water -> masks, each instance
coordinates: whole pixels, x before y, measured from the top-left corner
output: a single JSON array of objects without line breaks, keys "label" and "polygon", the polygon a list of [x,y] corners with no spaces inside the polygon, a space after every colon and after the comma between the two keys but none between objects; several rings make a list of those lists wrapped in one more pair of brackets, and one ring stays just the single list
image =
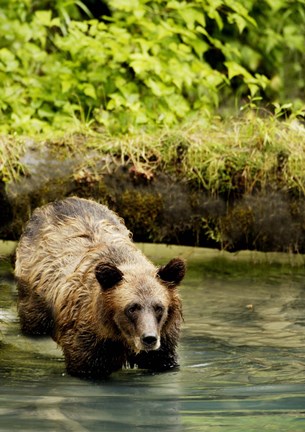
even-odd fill
[{"label": "water", "polygon": [[16,290],[8,264],[3,261],[0,270],[0,326],[2,337],[0,348],[0,431],[105,431],[109,432],[134,431],[236,432],[267,431],[300,432],[305,430],[305,274],[302,256],[271,255],[248,253],[233,255],[198,249],[142,245],[145,252],[156,262],[164,262],[170,257],[180,254],[188,259],[188,275],[181,289],[184,304],[185,320],[180,348],[181,369],[175,372],[154,374],[139,370],[124,370],[112,375],[106,382],[93,382],[73,378],[66,374],[60,349],[49,339],[34,340],[20,335],[15,305]]}]

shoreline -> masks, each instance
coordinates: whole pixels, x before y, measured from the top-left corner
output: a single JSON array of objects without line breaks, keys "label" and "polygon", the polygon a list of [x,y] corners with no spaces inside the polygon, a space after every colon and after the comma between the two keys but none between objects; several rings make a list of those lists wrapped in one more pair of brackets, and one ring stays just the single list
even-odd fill
[{"label": "shoreline", "polygon": [[186,124],[179,129],[157,130],[150,134],[143,133],[111,137],[105,133],[70,134],[60,139],[16,138],[16,152],[13,138],[2,137],[0,153],[5,156],[5,148],[9,147],[9,155],[4,160],[0,185],[0,204],[3,210],[0,219],[0,238],[4,240],[17,240],[28,217],[36,207],[51,201],[73,195],[94,199],[108,206],[119,214],[133,233],[136,242],[164,243],[217,248],[233,252],[244,249],[278,252],[305,253],[305,247],[305,128],[295,121],[282,123],[273,117],[261,119],[252,115],[248,118],[234,119],[230,122],[220,121]]}]

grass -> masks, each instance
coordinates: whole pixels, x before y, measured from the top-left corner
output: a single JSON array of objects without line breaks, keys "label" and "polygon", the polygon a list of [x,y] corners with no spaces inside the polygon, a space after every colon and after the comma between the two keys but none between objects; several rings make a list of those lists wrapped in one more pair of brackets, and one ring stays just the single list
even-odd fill
[{"label": "grass", "polygon": [[[33,137],[37,146],[47,145],[65,158],[76,152],[86,153],[92,149],[99,155],[108,155],[122,165],[131,166],[135,174],[149,181],[161,170],[172,174],[182,180],[192,183],[196,187],[203,188],[212,194],[236,192],[241,193],[250,193],[267,188],[279,188],[303,195],[305,191],[305,128],[295,120],[279,121],[273,116],[260,117],[252,112],[241,117],[227,120],[213,119],[192,121],[171,129],[156,130],[150,133],[141,131],[120,136],[115,136],[86,127],[80,127],[71,133],[46,137],[40,136]],[[10,136],[0,138],[0,160],[2,176],[5,181],[13,181],[22,171],[20,157],[25,147],[26,138]]]},{"label": "grass", "polygon": [[14,180],[18,178],[20,174],[24,174],[24,169],[20,161],[20,159],[25,149],[25,140],[15,136],[0,136],[0,181],[9,182]]}]

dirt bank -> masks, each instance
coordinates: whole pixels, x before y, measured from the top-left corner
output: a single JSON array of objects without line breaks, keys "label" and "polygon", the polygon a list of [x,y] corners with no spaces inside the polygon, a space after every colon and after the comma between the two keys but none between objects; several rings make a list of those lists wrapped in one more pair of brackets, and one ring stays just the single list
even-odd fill
[{"label": "dirt bank", "polygon": [[[254,249],[262,251],[280,251],[305,252],[305,202],[302,194],[283,186],[279,170],[277,174],[278,182],[246,190],[242,187],[217,192],[208,190],[201,185],[180,175],[181,161],[176,151],[176,164],[170,170],[159,167],[151,172],[129,158],[124,158],[120,155],[102,154],[94,149],[89,151],[64,153],[58,152],[54,146],[38,146],[28,143],[24,154],[20,160],[24,168],[22,177],[0,184],[0,238],[4,240],[18,240],[25,222],[36,207],[53,200],[73,195],[94,199],[109,206],[124,218],[136,241],[155,242],[223,248],[232,251],[246,249]],[[238,180],[238,172],[231,175],[231,182],[234,175]]]}]

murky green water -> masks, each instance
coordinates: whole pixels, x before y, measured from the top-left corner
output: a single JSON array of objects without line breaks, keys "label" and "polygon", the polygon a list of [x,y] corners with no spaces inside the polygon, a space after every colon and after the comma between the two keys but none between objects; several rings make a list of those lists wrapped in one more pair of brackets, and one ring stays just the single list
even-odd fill
[{"label": "murky green water", "polygon": [[61,352],[51,340],[33,340],[20,335],[15,306],[15,286],[8,266],[3,261],[0,270],[0,326],[2,337],[0,348],[0,431],[183,431],[210,432],[269,431],[298,432],[305,431],[305,270],[302,257],[295,257],[255,254],[224,255],[215,251],[143,245],[144,251],[157,263],[180,253],[188,259],[188,274],[181,291],[184,302],[185,321],[180,348],[181,367],[179,371],[161,374],[152,374],[137,370],[125,370],[113,375],[104,383],[89,382],[70,377],[65,372]]}]

